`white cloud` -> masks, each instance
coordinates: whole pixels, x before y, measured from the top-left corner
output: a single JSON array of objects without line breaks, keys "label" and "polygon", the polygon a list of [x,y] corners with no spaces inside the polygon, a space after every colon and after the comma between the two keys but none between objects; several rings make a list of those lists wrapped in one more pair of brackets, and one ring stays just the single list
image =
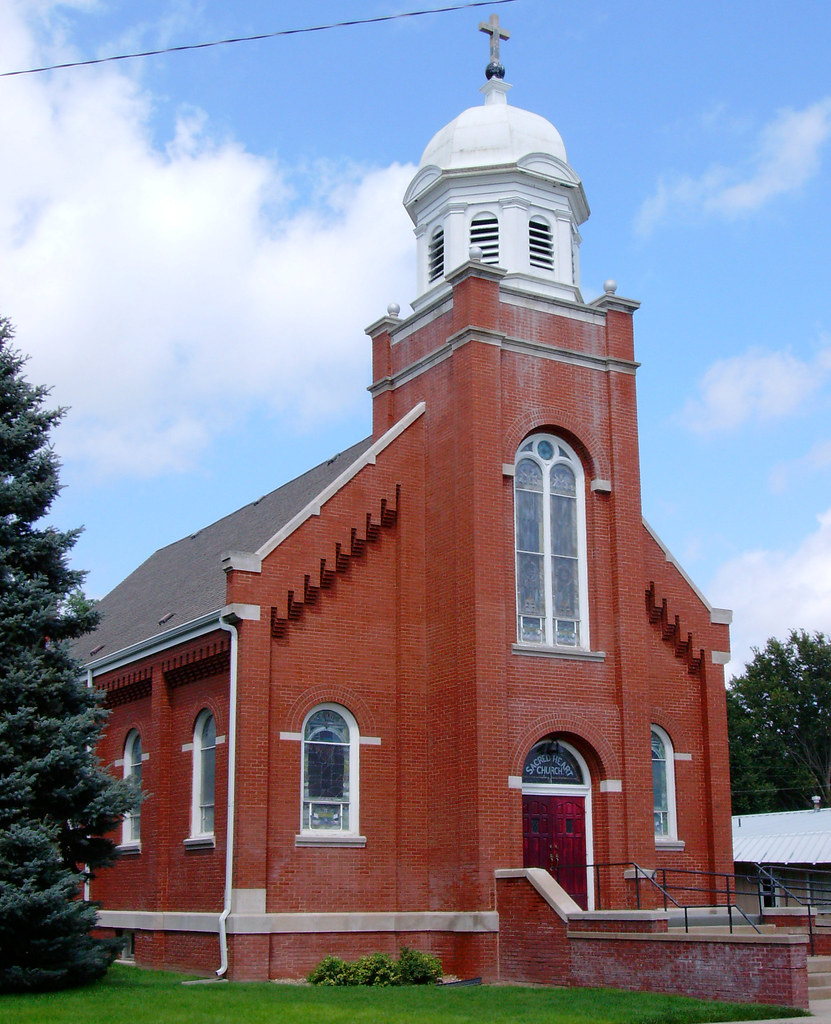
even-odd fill
[{"label": "white cloud", "polygon": [[762,550],[747,552],[723,565],[708,588],[718,605],[732,608],[734,613],[731,631],[732,660],[728,669],[729,676],[740,674],[752,654],[751,647],[762,647],[770,636],[784,638],[792,628],[831,633],[831,509],[818,517],[818,528],[792,550]]},{"label": "white cloud", "polygon": [[791,460],[776,463],[771,470],[769,477],[769,484],[772,492],[780,494],[786,491],[793,481],[814,474],[831,466],[831,440],[823,440],[815,443],[805,455]]},{"label": "white cloud", "polygon": [[671,217],[705,213],[729,218],[756,211],[778,196],[799,189],[819,171],[822,148],[831,135],[831,97],[827,97],[802,110],[785,109],[759,133],[755,152],[739,167],[713,165],[697,177],[687,176],[659,180],[655,193],[644,201],[636,222],[636,230],[646,235],[661,221]]},{"label": "white cloud", "polygon": [[[72,408],[56,439],[63,459],[79,460],[101,474],[153,474],[179,468],[200,455],[229,421],[258,410],[287,419],[299,429],[356,408],[368,378],[369,344],[360,327],[381,315],[391,299],[404,303],[414,285],[412,231],[401,201],[412,167],[311,169],[311,204],[301,208],[293,201],[292,169],[246,151],[235,142],[213,140],[205,114],[195,110],[180,111],[175,137],[161,150],[151,140],[152,98],[120,69],[105,67],[74,75],[6,78],[0,114],[0,137],[12,141],[0,162],[0,310],[17,325],[19,347],[32,355],[28,373],[36,382],[54,382],[54,400]],[[40,59],[16,6],[0,12],[0,67]]]},{"label": "white cloud", "polygon": [[699,396],[687,401],[681,413],[682,420],[692,429],[700,433],[709,433],[736,428],[748,422],[766,422],[787,416],[804,407],[807,399],[821,388],[829,375],[829,349],[822,349],[812,361],[801,360],[788,351],[765,352],[753,349],[744,354],[716,361],[706,372],[699,382]]}]

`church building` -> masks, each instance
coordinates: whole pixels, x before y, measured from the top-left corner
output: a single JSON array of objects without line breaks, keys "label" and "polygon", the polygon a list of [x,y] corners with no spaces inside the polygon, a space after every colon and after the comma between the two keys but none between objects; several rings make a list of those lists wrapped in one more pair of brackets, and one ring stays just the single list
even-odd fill
[{"label": "church building", "polygon": [[411,314],[394,305],[366,330],[372,345],[372,434],[339,454],[234,513],[156,552],[100,602],[101,624],[80,649],[90,682],[104,692],[110,716],[99,754],[115,773],[139,778],[146,798],[120,829],[118,862],[90,882],[103,934],[120,934],[136,963],[253,978],[301,977],[329,952],[347,958],[407,946],[434,953],[458,977],[520,978],[528,951],[515,937],[536,928],[520,895],[539,891],[574,922],[651,905],[635,883],[664,869],[731,872],[731,816],[723,666],[729,658],[728,611],[711,607],[642,516],[633,324],[639,302],[620,296],[613,280],[593,302],[582,299],[579,252],[589,204],[558,132],[548,119],[510,104],[498,44],[507,34],[490,18],[491,56],[482,98],[431,138],[403,200],[415,227],[418,279]]}]

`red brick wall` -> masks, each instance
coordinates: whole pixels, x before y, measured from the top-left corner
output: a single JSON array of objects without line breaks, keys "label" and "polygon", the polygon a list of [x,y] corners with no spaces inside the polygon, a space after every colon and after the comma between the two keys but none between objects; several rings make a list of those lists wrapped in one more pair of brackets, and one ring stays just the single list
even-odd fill
[{"label": "red brick wall", "polygon": [[334,955],[351,961],[365,954],[384,952],[396,959],[403,946],[434,954],[438,957],[446,974],[452,974],[463,979],[482,976],[482,964],[491,965],[486,980],[496,981],[495,973],[497,940],[496,934],[469,934],[426,932],[368,932],[367,933],[275,934],[270,937],[269,976],[274,977],[305,977],[326,955]]},{"label": "red brick wall", "polygon": [[502,983],[526,983],[568,985],[571,981],[569,946],[565,922],[560,919],[524,877],[497,880],[497,904],[500,924],[498,974]]},{"label": "red brick wall", "polygon": [[[136,930],[134,935],[135,962],[144,967],[157,969],[178,970],[189,974],[213,975],[220,965],[219,939],[215,933],[159,932]],[[115,929],[102,928],[95,931],[97,937],[115,937]]]},{"label": "red brick wall", "polygon": [[[141,808],[141,853],[121,855],[113,867],[101,871],[91,884],[92,897],[107,909],[221,911],[224,882],[224,850],[227,801],[227,741],[216,748],[216,849],[187,850],[182,841],[190,835],[192,752],[182,751],[182,744],[192,743],[195,718],[204,707],[215,715],[217,736],[228,735],[227,669],[182,683],[181,664],[214,666],[228,651],[228,633],[220,631],[177,648],[175,653],[165,652],[132,665],[128,673],[121,669],[96,679],[99,686],[113,685],[113,696],[119,693],[119,684],[137,672],[150,675],[153,689],[146,697],[113,705],[98,754],[120,776],[123,771],[113,763],[123,757],[124,742],[131,728],[140,730],[143,753],[150,755],[142,766],[142,788],[146,796]],[[120,829],[112,838],[121,842]]]},{"label": "red brick wall", "polygon": [[630,917],[623,916],[616,918],[602,918],[598,915],[584,920],[569,920],[568,929],[570,935],[580,932],[587,932],[596,933],[601,932],[618,933],[665,933],[669,930],[666,917],[654,920],[646,919],[639,919],[630,911]]},{"label": "red brick wall", "polygon": [[626,928],[626,921],[599,923],[594,935],[580,933],[590,922],[581,922],[574,928],[568,928],[525,878],[515,878],[498,880],[498,907],[500,916],[499,973],[502,982],[612,987],[638,991],[664,992],[725,1001],[752,1002],[804,1007],[808,1006],[806,943],[783,938],[780,942],[754,939],[694,940],[688,937],[639,937],[633,928],[628,934],[611,934],[610,927]]},{"label": "red brick wall", "polygon": [[[706,608],[642,528],[635,378],[615,361],[597,369],[583,357],[618,360],[632,357],[631,316],[615,311],[581,320],[503,302],[486,268],[457,283],[451,308],[399,342],[382,333],[374,341],[374,371],[386,377],[437,351],[447,358],[376,399],[376,437],[424,400],[426,412],[264,560],[261,573],[229,572],[226,600],[260,606],[261,620],[240,623],[235,887],[267,890],[267,912],[491,910],[495,904],[494,869],[522,867],[521,792],[508,787],[534,742],[552,732],[574,744],[591,768],[594,861],[720,870],[730,861],[729,792],[722,671],[709,660],[709,648],[727,649],[726,627],[712,627]],[[219,732],[227,732],[227,673],[170,688],[164,682],[171,652],[135,667],[153,670],[152,696],[115,708],[102,749],[105,760],[119,758],[128,727],[139,722],[147,753],[141,853],[94,882],[93,894],[108,908],[220,910],[222,902],[227,746],[218,749],[217,848],[210,851],[184,851],[190,796],[189,756],[180,752],[201,706],[214,707]],[[525,436],[540,429],[556,432],[577,449],[585,470],[591,646],[604,660],[529,657],[516,653],[512,479],[502,473]],[[382,741],[360,749],[361,849],[297,848],[300,813],[300,744],[279,734],[298,733],[308,710],[329,701],[341,703],[354,714],[362,734]],[[654,842],[649,727],[656,721],[692,760],[676,762],[679,830],[685,850],[657,853]],[[647,616],[646,592],[650,582],[707,651],[694,673]],[[235,938],[232,973],[293,968],[280,939]],[[443,939],[466,973],[493,974],[492,939],[469,936]],[[633,905],[633,888],[619,868],[605,873],[603,906]],[[327,588],[321,585],[321,558],[331,571],[338,547],[350,555]],[[197,658],[200,644],[229,642],[224,632],[176,651],[176,657]],[[488,342],[518,337],[541,347],[534,353]],[[319,942],[309,937],[296,953],[304,971]],[[367,937],[344,936],[344,953],[366,951]],[[590,490],[594,478],[611,479],[611,494]],[[383,504],[398,511],[395,522],[380,526]],[[623,792],[600,792],[603,780],[621,781]]]},{"label": "red brick wall", "polygon": [[[632,316],[614,310],[590,323],[498,301],[498,283],[473,271],[454,288],[454,307],[399,342],[385,332],[374,339],[378,376],[398,373],[421,358],[440,351],[454,330],[469,339],[434,368],[378,398],[378,433],[422,399],[427,405],[424,422],[427,456],[427,593],[447,591],[446,567],[454,566],[454,598],[426,607],[439,613],[430,647],[448,707],[480,709],[473,740],[489,753],[478,759],[475,782],[468,774],[464,790],[455,790],[452,743],[462,738],[457,724],[440,752],[451,777],[442,787],[442,797],[461,806],[475,797],[481,831],[471,842],[484,898],[492,868],[522,866],[519,833],[520,793],[506,791],[505,774],[519,774],[527,749],[545,733],[556,732],[580,749],[593,773],[594,860],[712,871],[729,870],[731,843],[722,668],[712,664],[709,651],[728,649],[727,627],[711,625],[705,606],[643,528],[641,520],[635,381],[633,374],[547,359],[488,344],[492,336],[516,337],[557,350],[618,359],[632,359]],[[540,428],[553,430],[574,445],[584,461],[592,649],[607,652],[603,664],[524,657],[510,653],[515,640],[512,479],[501,476],[502,463],[512,463],[521,438]],[[684,851],[656,852],[652,830],[649,726],[654,721],[667,730],[678,752],[692,754],[692,760],[676,762],[679,832]],[[694,675],[646,617],[645,591],[652,580],[706,652],[700,671]],[[617,872],[608,879],[603,905],[634,904],[634,890]],[[600,793],[597,784],[605,778],[622,780],[624,793]],[[594,477],[612,480],[611,495],[589,490]]]},{"label": "red brick wall", "polygon": [[570,970],[574,984],[688,995],[697,998],[808,1007],[806,944],[761,943],[752,939],[741,941],[685,941],[681,939],[650,941],[625,937],[596,939],[574,936],[570,941]]}]

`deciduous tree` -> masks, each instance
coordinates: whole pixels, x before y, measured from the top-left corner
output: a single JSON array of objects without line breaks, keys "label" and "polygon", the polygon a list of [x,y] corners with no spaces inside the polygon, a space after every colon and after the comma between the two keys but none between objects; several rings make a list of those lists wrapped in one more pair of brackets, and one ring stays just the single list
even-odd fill
[{"label": "deciduous tree", "polygon": [[831,640],[821,632],[792,631],[784,641],[770,638],[763,649],[754,649],[754,656],[743,675],[733,680],[727,695],[734,814],[773,810],[787,810],[811,807],[811,797],[819,794],[824,805],[831,806]]}]

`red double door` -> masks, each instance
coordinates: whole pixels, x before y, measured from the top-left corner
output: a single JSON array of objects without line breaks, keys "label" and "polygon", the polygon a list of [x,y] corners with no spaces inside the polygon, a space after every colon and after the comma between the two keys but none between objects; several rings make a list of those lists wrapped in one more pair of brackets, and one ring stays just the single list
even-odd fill
[{"label": "red double door", "polygon": [[585,797],[555,796],[523,794],[523,846],[525,867],[538,867],[546,869],[583,909],[587,909],[587,875],[585,817]]}]

